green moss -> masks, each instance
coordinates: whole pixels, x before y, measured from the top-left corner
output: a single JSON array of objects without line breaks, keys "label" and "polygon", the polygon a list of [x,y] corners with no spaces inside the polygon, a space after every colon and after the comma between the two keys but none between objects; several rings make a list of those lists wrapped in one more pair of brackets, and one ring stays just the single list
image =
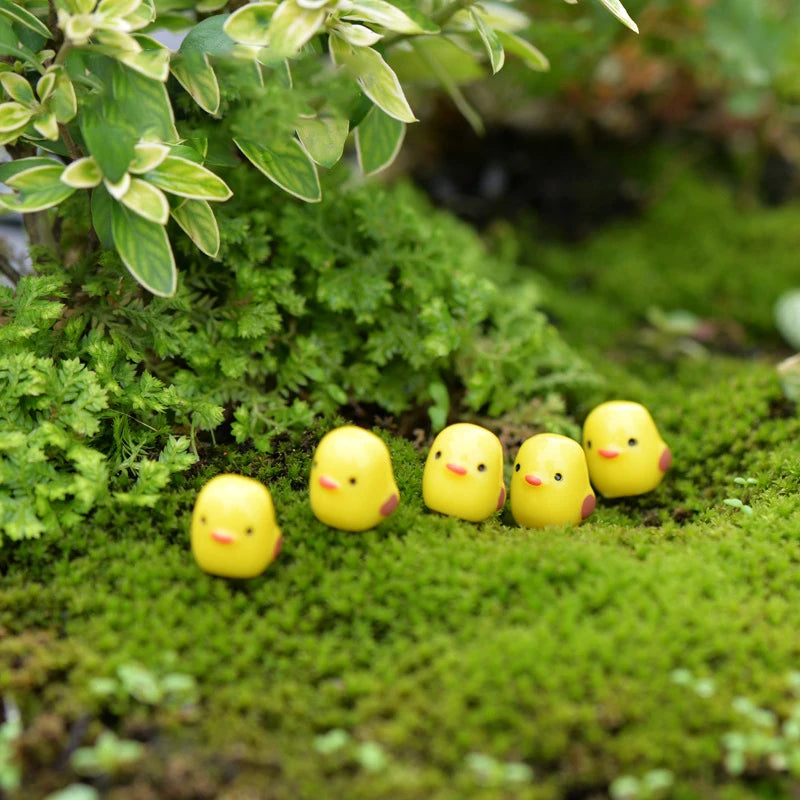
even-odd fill
[{"label": "green moss", "polygon": [[[45,709],[74,721],[82,712],[105,717],[87,688],[89,680],[134,659],[156,670],[170,652],[200,686],[199,715],[182,726],[155,710],[141,712],[174,749],[213,753],[221,766],[217,781],[231,791],[269,785],[275,797],[320,796],[428,798],[509,796],[509,786],[482,785],[465,760],[472,751],[531,765],[535,781],[512,788],[514,798],[545,798],[603,792],[616,775],[660,767],[674,771],[683,797],[707,797],[713,784],[721,796],[747,796],[721,769],[721,735],[741,723],[730,702],[741,693],[773,707],[785,702],[785,674],[800,658],[794,611],[800,601],[800,541],[794,523],[800,462],[794,443],[800,430],[797,417],[781,414],[779,389],[769,366],[716,359],[709,367],[681,366],[672,382],[654,386],[629,375],[624,389],[649,404],[676,456],[674,468],[657,492],[645,498],[602,503],[586,525],[543,532],[518,530],[503,516],[475,526],[425,511],[419,491],[423,457],[409,442],[387,436],[404,501],[394,516],[375,531],[353,535],[330,530],[313,519],[303,487],[316,434],[274,456],[221,449],[161,506],[145,513],[125,507],[98,514],[92,523],[67,535],[43,557],[37,543],[21,543],[5,560],[0,596],[0,623],[7,633],[0,652],[1,691],[12,690],[28,721]],[[224,467],[253,475],[271,484],[286,542],[279,560],[257,579],[235,583],[200,573],[188,553],[188,520],[196,489]],[[669,680],[676,667],[714,680],[718,690],[708,700]],[[168,755],[146,737],[151,762],[138,778],[163,789]],[[354,744],[328,756],[314,750],[314,737],[335,727],[348,731]],[[30,643],[31,629],[56,631],[67,637],[46,663]],[[358,764],[357,744],[377,741],[388,758],[386,768],[373,773]],[[735,475],[756,477],[747,499],[756,512],[749,518],[721,502],[741,493]],[[105,719],[123,731],[130,721]],[[19,651],[28,649],[33,660],[19,662]]]}]

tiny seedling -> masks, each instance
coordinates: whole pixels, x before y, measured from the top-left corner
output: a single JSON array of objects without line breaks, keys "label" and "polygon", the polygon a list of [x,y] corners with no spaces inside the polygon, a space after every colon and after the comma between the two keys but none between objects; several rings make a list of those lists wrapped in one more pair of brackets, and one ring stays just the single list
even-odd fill
[{"label": "tiny seedling", "polygon": [[[729,506],[735,508],[748,515],[752,515],[753,511],[752,507],[739,498],[730,497],[723,500],[724,503]],[[757,484],[757,480],[749,477],[738,477],[734,478],[734,483],[735,483],[745,488]]]},{"label": "tiny seedling", "polygon": [[502,762],[489,755],[481,753],[469,753],[465,760],[466,766],[482,783],[492,785],[504,785],[508,786],[522,784],[531,782],[533,778],[533,770],[526,764],[522,762]]},{"label": "tiny seedling", "polygon": [[652,800],[663,797],[667,794],[674,784],[674,777],[671,771],[664,769],[656,769],[647,772],[641,778],[631,775],[624,775],[615,779],[609,787],[609,794],[613,800]]},{"label": "tiny seedling", "polygon": [[119,738],[111,731],[105,731],[99,735],[93,746],[79,748],[74,751],[70,759],[71,766],[77,773],[91,777],[116,774],[125,767],[138,761],[144,753],[144,746],[138,742]]}]

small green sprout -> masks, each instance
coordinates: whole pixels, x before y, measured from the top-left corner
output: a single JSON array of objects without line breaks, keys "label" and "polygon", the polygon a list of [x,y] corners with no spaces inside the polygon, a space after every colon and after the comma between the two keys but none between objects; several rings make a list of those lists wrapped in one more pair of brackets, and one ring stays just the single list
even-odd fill
[{"label": "small green sprout", "polygon": [[137,663],[127,663],[119,666],[116,671],[116,677],[100,677],[90,680],[89,689],[92,694],[105,701],[115,701],[123,702],[128,698],[152,706],[163,705],[171,707],[197,703],[197,685],[193,676],[181,673],[170,673],[160,676],[151,670]]},{"label": "small green sprout", "polygon": [[614,780],[609,788],[609,794],[613,800],[648,800],[663,797],[672,788],[674,781],[673,773],[665,769],[655,769],[646,773],[640,778],[630,775],[623,775]]},{"label": "small green sprout", "polygon": [[15,790],[19,787],[21,776],[21,771],[16,759],[16,743],[22,732],[21,716],[18,708],[11,698],[4,698],[3,703],[5,720],[0,726],[0,795],[4,792],[10,792]]},{"label": "small green sprout", "polygon": [[321,754],[326,756],[343,751],[365,770],[371,772],[380,772],[389,765],[389,757],[379,743],[372,741],[367,741],[359,743],[355,742],[349,733],[342,729],[336,728],[318,736],[313,741],[314,749]]},{"label": "small green sprout", "polygon": [[105,731],[99,735],[93,746],[79,748],[73,752],[70,761],[72,767],[77,773],[91,777],[96,777],[102,775],[114,775],[125,767],[138,761],[144,753],[144,748],[142,744],[136,741],[120,739],[111,731]]},{"label": "small green sprout", "polygon": [[491,756],[481,753],[469,753],[465,760],[466,765],[482,783],[493,785],[511,785],[529,783],[533,778],[533,770],[526,764],[522,762],[501,762]]},{"label": "small green sprout", "polygon": [[716,687],[712,678],[695,678],[689,670],[683,668],[679,668],[672,671],[670,675],[672,682],[689,688],[702,698],[709,698],[715,693]]},{"label": "small green sprout", "polygon": [[75,783],[47,796],[46,800],[99,800],[99,792],[93,787],[85,784]]},{"label": "small green sprout", "polygon": [[[723,500],[724,503],[729,506],[735,508],[748,515],[753,515],[753,508],[738,498],[731,497]],[[750,477],[737,477],[732,480],[737,484],[745,488],[757,484],[757,480]]]}]

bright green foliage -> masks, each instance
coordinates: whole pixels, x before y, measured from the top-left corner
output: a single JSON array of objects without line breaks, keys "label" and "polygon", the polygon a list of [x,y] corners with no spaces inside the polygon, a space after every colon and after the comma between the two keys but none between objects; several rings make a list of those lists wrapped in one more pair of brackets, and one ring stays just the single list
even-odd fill
[{"label": "bright green foliage", "polygon": [[[58,207],[75,192],[91,194],[92,223],[103,247],[116,250],[123,264],[143,287],[157,296],[174,296],[177,286],[176,264],[166,226],[171,216],[201,251],[215,257],[220,243],[216,220],[208,201],[226,201],[231,190],[205,165],[207,141],[193,155],[179,156],[191,134],[177,126],[175,110],[189,99],[206,115],[223,120],[230,110],[229,73],[255,93],[258,108],[278,85],[294,98],[288,102],[290,125],[265,125],[249,137],[227,130],[222,150],[238,149],[261,173],[290,194],[312,203],[321,199],[317,164],[329,168],[342,157],[347,136],[367,118],[369,130],[358,137],[359,158],[366,174],[383,169],[393,161],[403,140],[406,123],[417,121],[399,78],[385,57],[391,51],[408,51],[408,39],[436,37],[460,45],[471,65],[481,57],[464,42],[484,43],[493,74],[502,67],[505,47],[538,69],[547,64],[529,55],[537,49],[512,32],[526,28],[531,21],[523,12],[473,0],[424,0],[412,5],[376,0],[291,0],[245,3],[208,2],[198,4],[144,0],[59,0],[52,2],[0,0],[0,106],[0,141],[18,164],[0,168],[0,180],[13,190],[0,196],[0,208],[29,214]],[[435,77],[456,98],[463,72],[452,74],[429,53],[422,61],[410,53],[425,78]],[[166,27],[186,33],[176,54],[148,34]],[[618,18],[635,29],[618,0],[601,0]],[[57,154],[69,162],[38,163],[37,149]],[[143,148],[161,155],[137,164]],[[165,192],[194,202],[170,201]],[[343,101],[333,86],[346,86]]]},{"label": "bright green foliage", "polygon": [[105,338],[96,330],[87,330],[85,319],[65,314],[63,303],[54,298],[64,295],[64,277],[24,277],[14,295],[9,289],[0,289],[0,318],[6,317],[0,329],[0,528],[9,539],[33,538],[45,531],[67,530],[80,522],[96,507],[114,496],[120,501],[139,506],[151,506],[174,472],[186,469],[196,458],[189,452],[190,438],[172,435],[176,425],[209,426],[191,415],[209,411],[203,406],[196,407],[179,396],[178,392],[145,370],[139,371],[140,354],[134,361],[129,346],[113,336]]},{"label": "bright green foliage", "polygon": [[174,300],[146,301],[129,281],[123,284],[119,304],[109,308],[105,298],[120,284],[112,269],[107,276],[95,277],[86,268],[72,272],[74,286],[84,286],[92,298],[83,311],[137,353],[156,353],[153,366],[164,381],[174,384],[179,395],[210,407],[226,406],[232,416],[235,439],[268,451],[278,434],[306,429],[315,414],[330,414],[351,401],[376,405],[396,416],[421,406],[435,405],[437,426],[444,424],[448,390],[463,397],[466,408],[497,414],[526,403],[532,396],[582,386],[593,380],[592,372],[565,344],[537,310],[538,294],[524,287],[509,300],[483,275],[509,268],[497,264],[468,227],[437,211],[409,186],[386,189],[371,186],[341,191],[313,207],[292,201],[277,202],[278,190],[259,181],[252,171],[239,170],[229,176],[237,197],[221,209],[222,265],[213,269],[207,260],[187,250],[183,263],[183,280]]}]

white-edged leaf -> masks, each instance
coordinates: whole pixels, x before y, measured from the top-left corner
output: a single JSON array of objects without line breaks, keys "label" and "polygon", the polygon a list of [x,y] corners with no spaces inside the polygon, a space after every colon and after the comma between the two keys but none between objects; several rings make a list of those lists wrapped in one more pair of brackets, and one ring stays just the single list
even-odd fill
[{"label": "white-edged leaf", "polygon": [[297,140],[292,139],[282,142],[271,143],[270,147],[250,140],[234,139],[235,143],[248,160],[271,180],[290,194],[308,202],[317,202],[321,200],[321,189],[316,165]]},{"label": "white-edged leaf", "polygon": [[136,175],[146,173],[160,165],[170,153],[170,148],[163,144],[155,142],[139,142],[134,147],[134,156],[128,168],[129,172]]},{"label": "white-edged leaf", "polygon": [[174,257],[165,228],[161,225],[147,220],[118,203],[112,203],[112,228],[114,244],[123,262],[136,280],[146,289],[155,295],[167,297],[173,296],[177,287],[177,272]]},{"label": "white-edged leaf", "polygon": [[23,76],[9,71],[0,73],[0,83],[11,99],[26,106],[31,106],[37,102],[30,84]]},{"label": "white-edged leaf", "polygon": [[329,168],[339,161],[343,153],[344,146],[349,132],[349,123],[347,119],[332,117],[302,119],[297,120],[296,127],[297,134],[303,146],[311,157],[317,164]]},{"label": "white-edged leaf", "polygon": [[43,102],[47,99],[55,87],[57,76],[55,71],[48,71],[38,80],[36,90],[39,99]]},{"label": "white-edged leaf", "polygon": [[37,156],[17,159],[0,164],[0,183],[7,183],[13,176],[37,167],[59,165],[61,163],[47,157]]},{"label": "white-edged leaf", "polygon": [[58,121],[63,124],[72,120],[77,115],[77,99],[73,84],[69,78],[65,69],[61,68],[50,68],[57,71],[55,88],[54,88],[50,105],[54,112]]},{"label": "white-edged leaf", "polygon": [[335,28],[336,32],[340,36],[352,46],[370,46],[375,44],[383,38],[383,35],[378,33],[367,27],[359,24],[339,22]]},{"label": "white-edged leaf", "polygon": [[386,115],[378,106],[373,106],[356,128],[356,145],[359,163],[364,174],[369,175],[376,173],[390,166],[400,151],[405,134],[406,124]]},{"label": "white-edged leaf", "polygon": [[51,35],[45,24],[19,4],[8,0],[0,0],[0,15],[5,17],[13,22],[19,23],[47,39],[51,39]]},{"label": "white-edged leaf", "polygon": [[11,131],[16,130],[25,125],[29,122],[33,114],[32,109],[18,102],[8,102],[0,104],[0,132]]},{"label": "white-edged leaf", "polygon": [[308,9],[316,9],[320,8],[329,4],[330,0],[297,0],[299,6]]},{"label": "white-edged leaf", "polygon": [[239,43],[265,47],[269,40],[269,28],[272,17],[276,9],[275,3],[269,2],[245,4],[232,14],[223,25],[223,31],[229,37]]},{"label": "white-edged leaf", "polygon": [[220,244],[219,228],[213,210],[207,201],[187,199],[170,213],[180,227],[200,250],[211,257],[216,258],[219,252]]},{"label": "white-edged leaf", "polygon": [[170,67],[172,73],[176,79],[202,109],[208,113],[214,115],[218,114],[221,98],[218,80],[206,53],[193,53],[185,57],[181,55],[176,56],[171,60]]},{"label": "white-edged leaf", "polygon": [[496,32],[506,52],[518,57],[531,69],[538,71],[548,71],[550,67],[549,61],[545,55],[531,43],[512,33],[497,30]]},{"label": "white-edged leaf", "polygon": [[120,200],[123,195],[127,192],[130,186],[131,178],[130,174],[126,171],[118,182],[113,182],[108,179],[104,179],[103,184],[111,196],[116,200]]},{"label": "white-edged leaf", "polygon": [[118,56],[120,61],[144,76],[163,83],[167,80],[170,70],[170,56],[169,51],[162,49],[147,49],[137,53],[124,53]]},{"label": "white-edged leaf", "polygon": [[59,139],[59,133],[58,122],[54,113],[45,113],[34,119],[33,124],[34,129],[44,138],[51,141],[55,141]]},{"label": "white-edged leaf", "polygon": [[125,17],[134,12],[141,4],[141,0],[100,0],[96,8],[95,13],[108,18],[119,17]]},{"label": "white-edged leaf", "polygon": [[165,226],[169,218],[169,204],[165,195],[161,190],[144,180],[132,177],[129,188],[119,201],[128,208],[146,219]]},{"label": "white-edged leaf", "polygon": [[434,33],[439,30],[437,26],[425,18],[416,20],[399,8],[384,0],[354,0],[342,15],[342,19],[362,21],[375,24],[394,32],[413,34]]},{"label": "white-edged leaf", "polygon": [[416,118],[409,105],[399,81],[396,75],[383,58],[376,50],[366,47],[353,48],[333,33],[329,38],[329,45],[335,62],[346,67],[368,97],[389,115],[403,122],[415,122]]},{"label": "white-edged leaf", "polygon": [[488,0],[484,0],[479,5],[473,7],[474,12],[479,16],[492,28],[497,31],[513,32],[526,29],[532,21],[529,16],[515,7],[503,2],[492,2]]},{"label": "white-edged leaf", "polygon": [[60,177],[64,170],[64,165],[48,159],[49,164],[40,164],[18,172],[5,179],[6,185],[21,192],[30,191],[38,191],[48,188],[52,185],[60,183]]},{"label": "white-edged leaf", "polygon": [[638,26],[630,16],[620,1],[621,0],[599,0],[616,18],[633,31],[638,34],[639,32]]},{"label": "white-edged leaf", "polygon": [[491,64],[493,74],[495,74],[502,68],[505,56],[503,46],[496,32],[488,25],[484,19],[473,11],[471,11],[471,17],[475,25],[477,31],[483,43]]},{"label": "white-edged leaf", "polygon": [[94,47],[98,51],[119,59],[126,55],[138,53],[142,50],[141,46],[133,36],[125,32],[110,30],[97,30],[94,35],[94,39],[96,43]]},{"label": "white-edged leaf", "polygon": [[269,39],[268,46],[271,59],[281,59],[293,56],[320,30],[327,16],[326,8],[310,9],[300,7],[296,0],[283,0],[273,14],[269,28]]},{"label": "white-edged leaf", "polygon": [[81,158],[71,163],[65,168],[60,177],[62,182],[74,188],[93,188],[102,182],[103,176],[98,164],[94,158],[90,156]]},{"label": "white-edged leaf", "polygon": [[203,199],[213,201],[225,201],[231,197],[232,192],[225,182],[209,169],[186,158],[171,155],[165,158],[163,162],[146,174],[145,178],[156,186],[172,194],[194,199]]}]

